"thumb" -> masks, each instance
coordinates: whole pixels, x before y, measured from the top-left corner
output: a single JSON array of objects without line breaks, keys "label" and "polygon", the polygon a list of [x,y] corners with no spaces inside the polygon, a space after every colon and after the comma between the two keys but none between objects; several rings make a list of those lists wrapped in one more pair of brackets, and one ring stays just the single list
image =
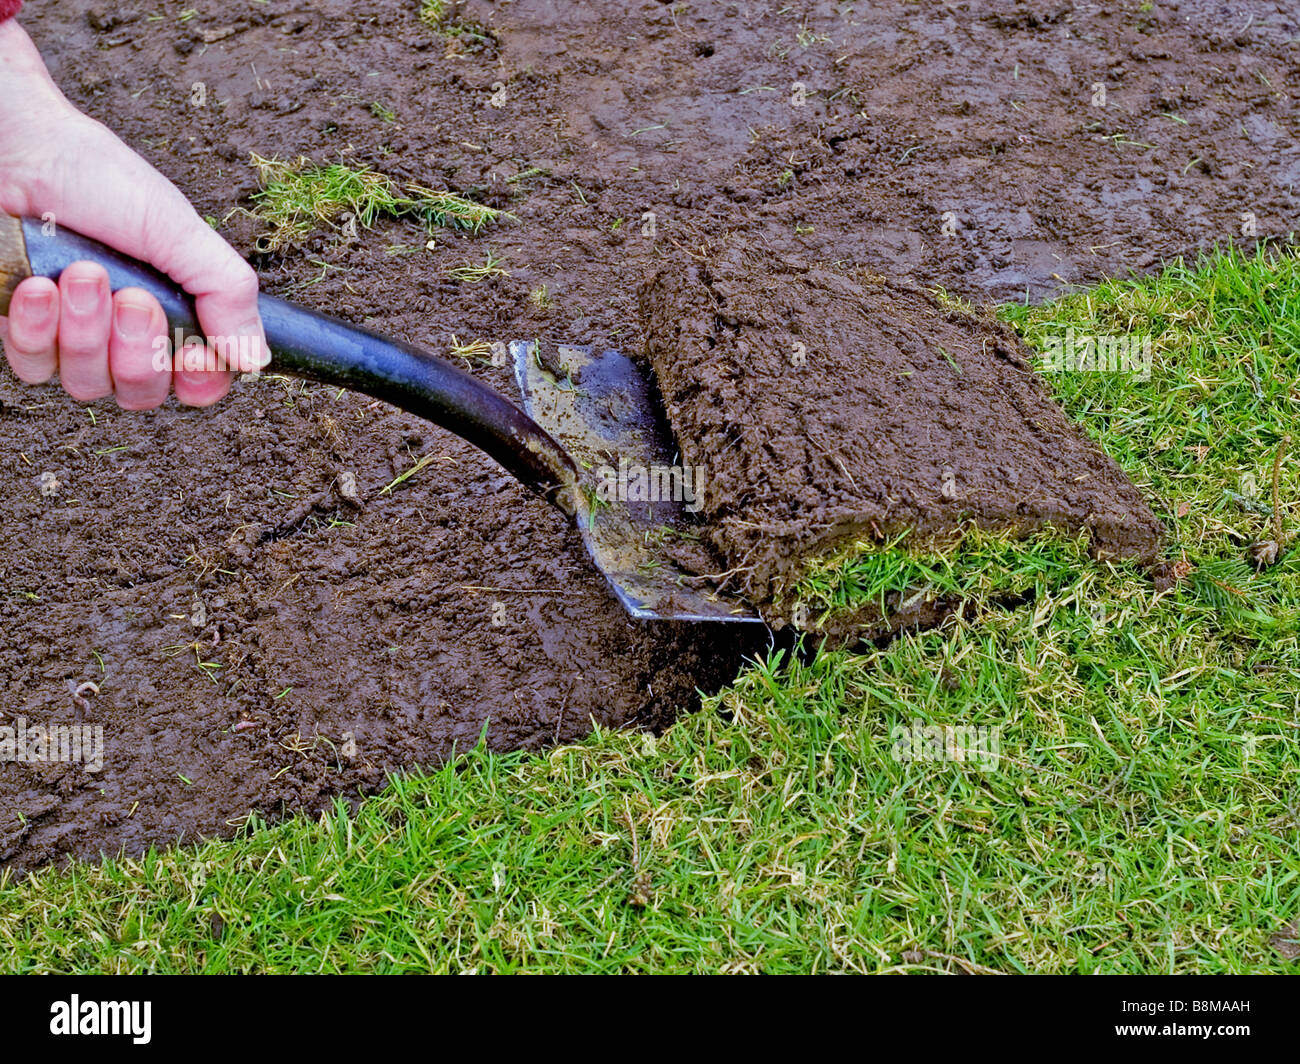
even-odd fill
[{"label": "thumb", "polygon": [[211,371],[211,367],[255,372],[270,361],[258,307],[258,277],[250,265],[199,216],[182,192],[99,123],[78,114],[79,135],[63,140],[58,179],[46,208],[54,211],[56,221],[147,263],[169,276],[194,298],[199,323],[210,345],[209,369],[177,368],[175,383],[178,398],[191,405],[210,405],[228,391],[229,373]]}]

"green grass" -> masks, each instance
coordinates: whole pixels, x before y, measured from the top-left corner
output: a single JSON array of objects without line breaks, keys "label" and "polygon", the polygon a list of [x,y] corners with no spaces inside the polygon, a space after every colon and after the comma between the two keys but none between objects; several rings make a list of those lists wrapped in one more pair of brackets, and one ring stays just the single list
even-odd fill
[{"label": "green grass", "polygon": [[469,283],[478,283],[494,277],[509,277],[509,270],[501,266],[503,259],[497,255],[489,248],[483,264],[463,264],[459,266],[448,267],[443,270],[444,274],[455,279]]},{"label": "green grass", "polygon": [[492,36],[483,26],[455,18],[455,0],[421,0],[419,18],[448,42],[448,55],[461,55],[481,50],[485,46],[492,43]]},{"label": "green grass", "polygon": [[[129,860],[46,870],[0,889],[0,969],[22,971],[947,971],[1146,972],[1295,971],[1268,940],[1300,914],[1297,790],[1300,771],[1300,550],[1259,572],[1241,562],[1247,543],[1268,532],[1273,452],[1300,417],[1300,260],[1228,254],[1139,282],[1114,283],[1040,307],[1004,309],[1030,342],[1043,346],[1055,330],[1150,331],[1156,359],[1151,381],[1083,373],[1052,378],[1062,403],[1141,483],[1170,531],[1169,557],[1188,560],[1182,578],[1162,591],[1134,569],[1090,563],[1073,542],[967,540],[981,571],[967,575],[934,558],[890,556],[812,575],[823,605],[924,579],[976,597],[989,581],[1029,584],[1037,596],[1025,607],[963,612],[936,631],[908,634],[879,649],[764,659],[662,737],[604,732],[544,756],[469,754],[437,773],[401,777],[358,809],[266,828],[253,823],[236,839]],[[969,761],[903,761],[891,756],[898,728],[997,728],[999,759],[990,772]],[[1279,490],[1289,539],[1300,521],[1300,459],[1282,466]]]},{"label": "green grass", "polygon": [[449,4],[448,0],[421,0],[420,11],[420,18],[430,26],[439,27],[447,16]]},{"label": "green grass", "polygon": [[[1153,359],[1152,380],[1144,384],[1116,374],[1063,374],[1050,377],[1059,401],[1141,485],[1189,557],[1216,555],[1267,529],[1267,522],[1242,508],[1232,495],[1247,494],[1270,506],[1272,457],[1284,433],[1295,435],[1300,419],[1300,259],[1295,254],[1274,256],[1262,250],[1251,256],[1229,251],[1196,264],[1175,264],[1143,284],[1113,282],[1042,307],[1007,307],[1005,313],[1031,344],[1042,348],[1049,337],[1070,328],[1108,334],[1150,334]],[[1283,499],[1293,533],[1300,514],[1300,464],[1293,459],[1284,470]]]},{"label": "green grass", "polygon": [[853,543],[827,557],[812,559],[790,594],[795,610],[801,610],[806,622],[799,627],[819,629],[833,616],[872,607],[871,615],[881,617],[916,600],[959,599],[977,609],[1006,598],[1056,587],[1070,580],[1079,569],[1090,566],[1086,533],[1070,539],[1047,528],[1021,538],[971,527],[942,551],[930,544],[920,549],[907,546],[905,533],[883,546],[869,542]]},{"label": "green grass", "polygon": [[255,215],[268,226],[258,243],[263,251],[273,251],[298,242],[323,225],[342,231],[350,218],[361,228],[371,228],[380,217],[415,219],[431,233],[437,226],[475,231],[502,218],[503,212],[447,191],[435,191],[414,183],[400,184],[389,176],[364,166],[355,168],[340,163],[321,165],[301,157],[293,163],[251,155],[259,176],[260,189],[253,194]]}]

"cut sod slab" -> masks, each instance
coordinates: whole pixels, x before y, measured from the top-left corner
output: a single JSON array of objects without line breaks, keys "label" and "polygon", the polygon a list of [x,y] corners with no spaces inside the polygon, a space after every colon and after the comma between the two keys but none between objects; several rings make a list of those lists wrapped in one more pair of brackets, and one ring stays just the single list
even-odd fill
[{"label": "cut sod slab", "polygon": [[1006,578],[979,586],[988,595],[1017,593],[1045,557],[1057,560],[1063,543],[1083,544],[1078,556],[1152,563],[1161,545],[1161,526],[1129,477],[1055,406],[1029,364],[1027,351],[1008,326],[914,287],[861,270],[847,272],[728,242],[663,263],[650,274],[638,292],[648,351],[686,467],[693,467],[706,545],[716,552],[722,582],[745,595],[771,619],[871,637],[909,623],[929,623],[968,588],[965,581],[941,578],[964,553]]}]

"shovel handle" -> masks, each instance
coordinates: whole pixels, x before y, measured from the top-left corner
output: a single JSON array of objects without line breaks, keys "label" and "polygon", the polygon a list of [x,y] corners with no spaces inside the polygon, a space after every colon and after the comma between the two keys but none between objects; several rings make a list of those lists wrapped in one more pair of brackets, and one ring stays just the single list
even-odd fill
[{"label": "shovel handle", "polygon": [[[521,482],[567,512],[572,512],[572,492],[563,490],[576,484],[576,469],[570,457],[554,439],[502,395],[452,363],[408,344],[266,294],[259,296],[259,308],[272,358],[267,369],[368,394],[448,429],[488,454]],[[98,242],[64,228],[0,213],[0,315],[7,314],[13,291],[26,276],[42,276],[56,281],[64,268],[77,261],[93,261],[107,269],[112,291],[134,286],[148,291],[161,304],[170,327],[191,335],[201,335],[192,297],[163,274]]]}]

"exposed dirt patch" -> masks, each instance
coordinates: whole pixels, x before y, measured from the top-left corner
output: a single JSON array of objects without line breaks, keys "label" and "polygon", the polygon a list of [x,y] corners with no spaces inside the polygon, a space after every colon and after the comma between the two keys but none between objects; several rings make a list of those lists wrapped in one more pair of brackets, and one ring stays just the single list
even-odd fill
[{"label": "exposed dirt patch", "polygon": [[[444,352],[451,340],[542,335],[640,350],[635,288],[657,253],[697,227],[731,228],[774,250],[910,277],[975,298],[1045,294],[1062,279],[1084,282],[1239,235],[1247,211],[1263,236],[1285,236],[1297,211],[1295,17],[1288,4],[1188,1],[1111,13],[1074,3],[835,4],[465,2],[456,16],[488,30],[480,47],[440,40],[418,18],[416,0],[234,2],[202,5],[31,3],[23,17],[67,93],[169,175],[250,256],[258,227],[236,212],[254,186],[248,153],[367,163],[398,177],[467,192],[515,212],[520,222],[475,237],[444,235],[431,253],[417,227],[393,221],[351,241],[329,232],[282,256],[255,258],[267,289]],[[124,416],[5,380],[0,386],[2,713],[70,720],[69,680],[99,683],[86,712],[108,727],[105,771],[0,768],[0,861],[18,867],[225,830],[254,807],[272,816],[380,785],[385,770],[435,761],[481,732],[499,749],[573,738],[598,721],[660,725],[733,668],[743,647],[625,621],[558,517],[448,435],[358,397],[269,381],[245,386],[217,411]],[[444,269],[484,261],[490,246],[511,274],[478,285],[456,282]],[[338,496],[341,474],[354,472],[366,504],[359,512]],[[393,493],[378,490],[427,453],[438,458]],[[62,481],[57,495],[40,495],[41,472]],[[478,372],[505,389],[507,374],[486,365]],[[1096,82],[1108,87],[1106,107],[1093,106]]]},{"label": "exposed dirt patch", "polygon": [[[231,405],[243,414],[166,411],[143,418],[98,409],[93,426],[83,410],[48,393],[2,413],[4,467],[16,472],[5,487],[4,645],[0,649],[6,722],[71,723],[78,714],[68,683],[96,682],[80,719],[105,728],[106,766],[97,776],[70,765],[0,767],[0,855],[26,866],[62,853],[141,847],[197,832],[220,833],[252,808],[275,815],[373,788],[401,767],[433,763],[485,736],[499,750],[569,741],[600,724],[660,727],[695,702],[695,688],[725,683],[739,665],[739,645],[717,642],[710,648],[676,625],[642,626],[627,621],[565,522],[468,445],[366,399],[269,381],[243,386]],[[383,487],[423,453],[436,456],[427,469],[385,496]],[[357,478],[361,510],[343,498],[339,477],[349,471]],[[55,474],[56,493],[41,495],[43,472]]]},{"label": "exposed dirt patch", "polygon": [[968,523],[985,529],[1088,531],[1096,554],[1152,562],[1160,545],[1161,526],[1127,476],[1068,420],[1048,397],[1013,330],[994,319],[945,305],[925,290],[859,269],[847,273],[764,251],[747,241],[731,241],[696,255],[675,256],[642,286],[641,301],[648,352],[686,463],[702,470],[705,535],[722,558],[717,571],[728,573],[748,600],[768,605],[802,575],[808,562],[852,541],[887,543],[906,533],[916,545],[943,540]]}]

